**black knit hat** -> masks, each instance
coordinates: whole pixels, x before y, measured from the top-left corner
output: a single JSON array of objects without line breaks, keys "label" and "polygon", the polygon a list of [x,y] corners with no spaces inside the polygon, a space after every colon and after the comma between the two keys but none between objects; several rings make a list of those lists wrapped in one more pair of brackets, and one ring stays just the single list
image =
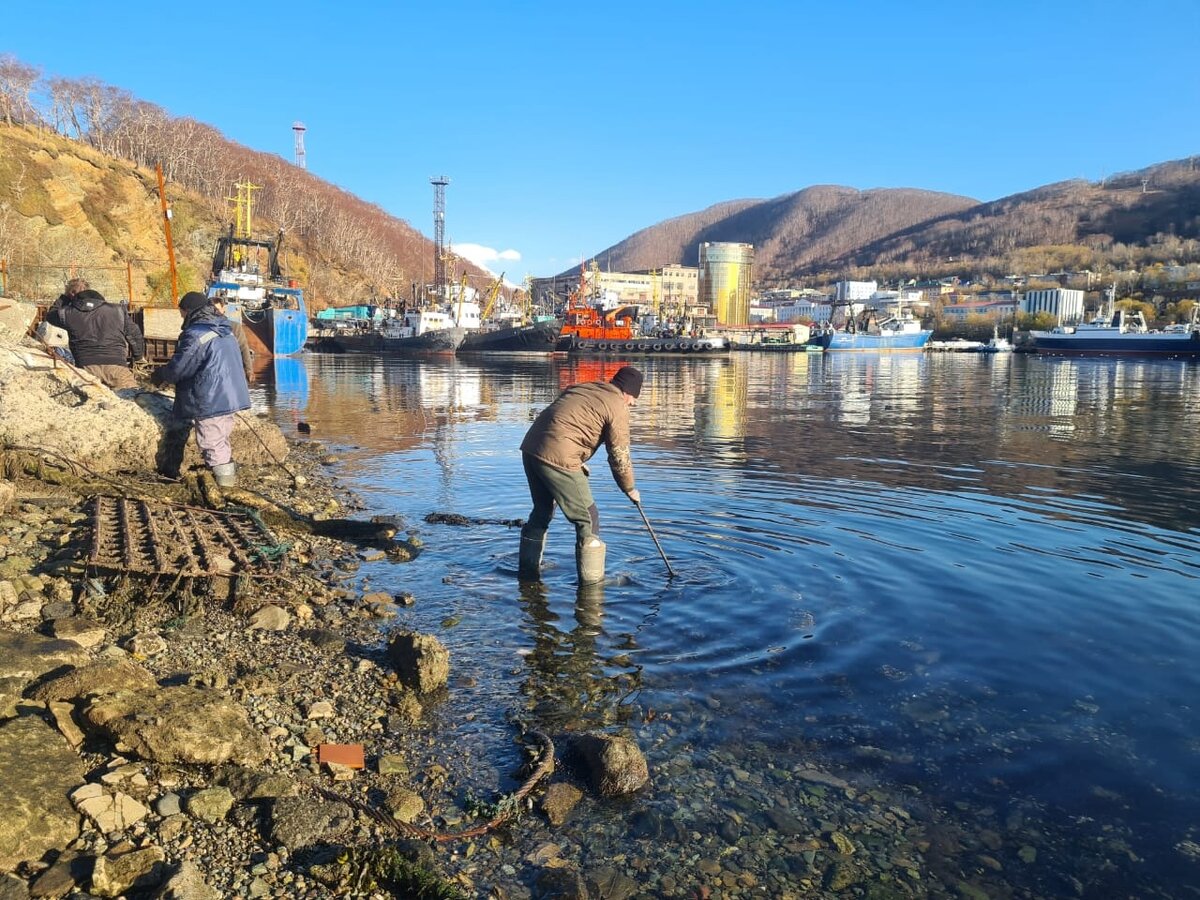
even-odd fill
[{"label": "black knit hat", "polygon": [[622,391],[635,399],[639,397],[644,378],[643,372],[631,366],[622,366],[611,379],[611,383]]},{"label": "black knit hat", "polygon": [[189,313],[193,312],[203,307],[211,302],[209,298],[200,292],[192,291],[183,295],[179,302],[179,308],[182,312]]}]

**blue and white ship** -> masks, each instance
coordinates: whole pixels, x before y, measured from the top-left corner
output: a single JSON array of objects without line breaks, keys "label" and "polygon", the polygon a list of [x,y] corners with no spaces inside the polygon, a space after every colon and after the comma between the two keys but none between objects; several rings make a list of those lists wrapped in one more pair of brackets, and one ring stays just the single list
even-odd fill
[{"label": "blue and white ship", "polygon": [[810,338],[809,343],[829,351],[885,352],[915,352],[922,351],[932,334],[932,330],[922,328],[920,322],[907,311],[903,311],[879,322],[877,329],[861,329],[854,331],[828,329]]}]

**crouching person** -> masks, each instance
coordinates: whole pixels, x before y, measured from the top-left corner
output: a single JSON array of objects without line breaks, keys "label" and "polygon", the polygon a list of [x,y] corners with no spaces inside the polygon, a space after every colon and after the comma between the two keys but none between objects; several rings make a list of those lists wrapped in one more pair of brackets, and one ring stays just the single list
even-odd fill
[{"label": "crouching person", "polygon": [[237,412],[250,407],[249,393],[240,350],[229,320],[217,311],[208,297],[198,292],[189,292],[182,297],[179,304],[183,325],[178,344],[170,361],[152,374],[151,380],[155,385],[172,384],[176,386],[173,414],[178,420],[194,420],[196,442],[204,462],[211,469],[218,486],[229,487],[236,485],[236,466],[232,457],[231,437]]}]

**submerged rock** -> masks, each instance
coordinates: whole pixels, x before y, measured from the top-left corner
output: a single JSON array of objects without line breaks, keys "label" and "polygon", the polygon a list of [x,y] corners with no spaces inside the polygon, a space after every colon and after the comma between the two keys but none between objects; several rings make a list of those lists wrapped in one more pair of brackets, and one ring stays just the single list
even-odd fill
[{"label": "submerged rock", "polygon": [[540,808],[547,818],[551,825],[557,826],[563,824],[583,796],[582,792],[577,788],[565,782],[557,782],[550,785],[541,801]]},{"label": "submerged rock", "polygon": [[618,796],[634,792],[644,786],[649,780],[648,766],[644,756],[635,743],[623,737],[593,732],[574,736],[569,743],[568,750],[593,788],[603,797]]}]

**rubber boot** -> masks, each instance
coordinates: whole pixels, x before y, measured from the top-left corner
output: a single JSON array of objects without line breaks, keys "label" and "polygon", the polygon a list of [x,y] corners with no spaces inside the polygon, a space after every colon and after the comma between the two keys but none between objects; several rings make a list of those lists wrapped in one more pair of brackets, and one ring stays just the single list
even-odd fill
[{"label": "rubber boot", "polygon": [[547,532],[545,529],[534,529],[525,524],[521,531],[518,572],[519,578],[526,580],[537,580],[540,576],[541,565]]},{"label": "rubber boot", "polygon": [[595,584],[603,581],[605,574],[605,561],[606,545],[599,538],[591,536],[583,544],[576,547],[576,555],[578,582],[580,586]]},{"label": "rubber boot", "polygon": [[235,487],[237,483],[236,465],[233,461],[228,463],[212,466],[212,473],[216,484],[220,487]]}]

